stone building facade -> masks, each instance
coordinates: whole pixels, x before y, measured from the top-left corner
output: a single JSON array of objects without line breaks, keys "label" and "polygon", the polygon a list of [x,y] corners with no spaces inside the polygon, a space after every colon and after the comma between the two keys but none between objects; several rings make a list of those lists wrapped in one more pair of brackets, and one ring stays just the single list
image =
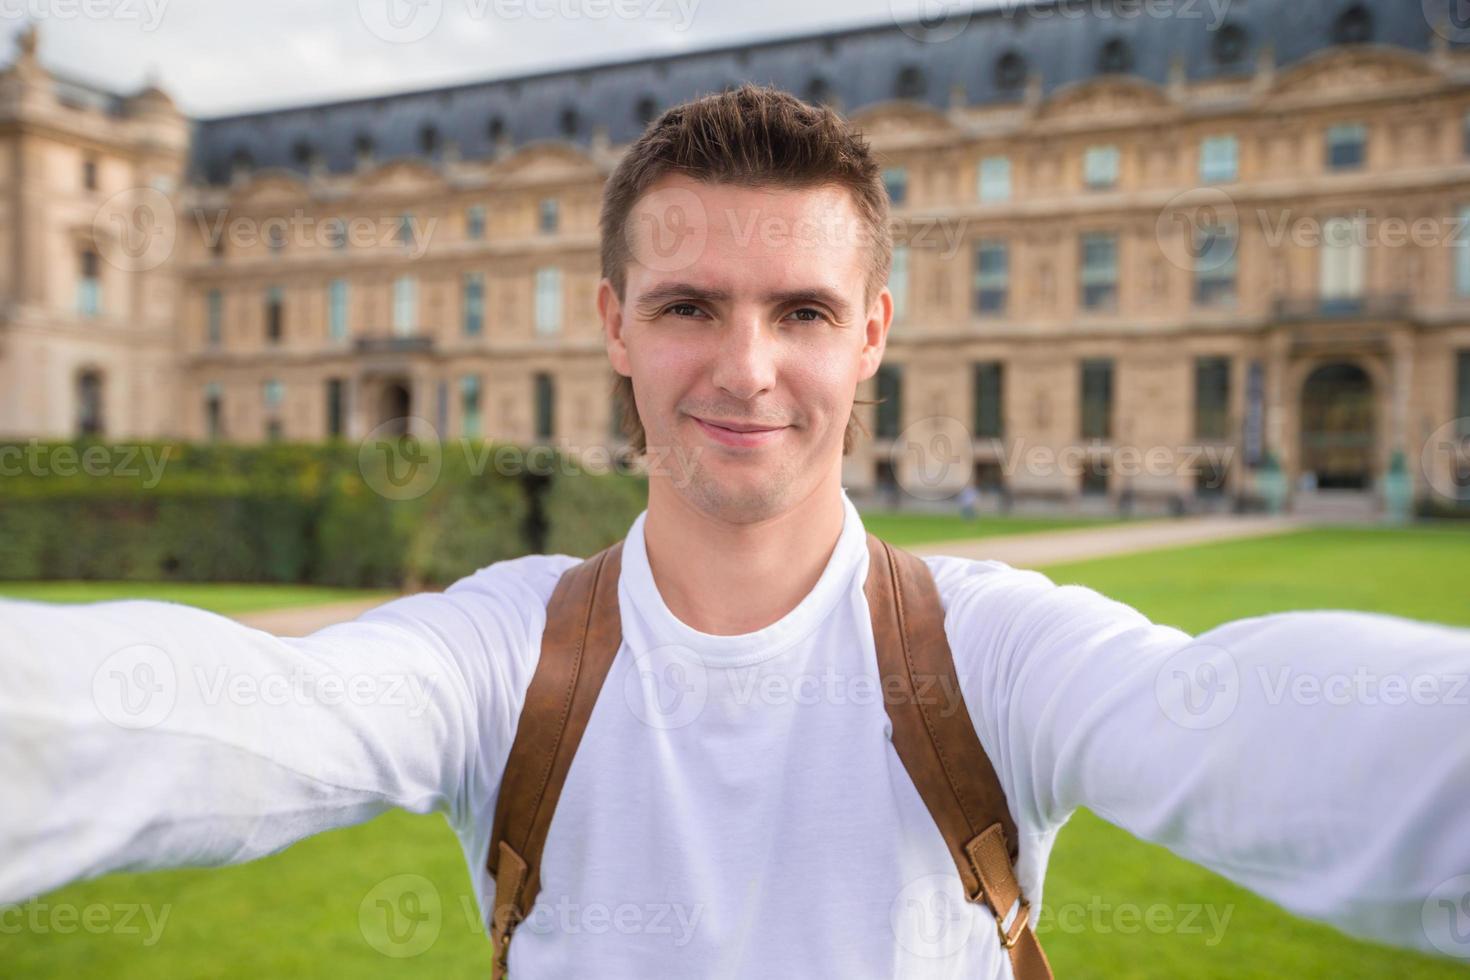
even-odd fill
[{"label": "stone building facade", "polygon": [[1318,4],[1257,0],[1223,10],[1182,1],[1152,15],[1055,3],[1008,5],[939,26],[898,23],[370,99],[189,121],[154,87],[127,98],[58,78],[38,64],[29,42],[0,79],[0,433],[12,436],[173,436],[238,440],[358,438],[412,414],[441,433],[583,448],[621,443],[597,314],[599,191],[622,151],[664,106],[748,79],[838,107],[866,133],[886,165],[898,245],[891,285],[899,306],[883,369],[860,396],[884,401],[861,409],[869,432],[846,462],[845,484],[860,491],[895,484],[936,500],[967,479],[1010,496],[1102,508],[1131,503],[1208,508],[1257,490],[1262,465],[1276,464],[1305,500],[1331,492],[1378,507],[1389,471],[1405,472],[1418,496],[1454,495],[1470,484],[1470,221],[1470,57],[1449,23],[1430,23],[1419,0]]}]

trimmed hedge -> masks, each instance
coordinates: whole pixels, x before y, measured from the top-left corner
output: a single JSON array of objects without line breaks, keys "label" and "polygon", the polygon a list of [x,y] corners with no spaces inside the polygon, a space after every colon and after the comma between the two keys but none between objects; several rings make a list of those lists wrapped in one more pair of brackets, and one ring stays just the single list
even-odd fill
[{"label": "trimmed hedge", "polygon": [[[243,445],[153,442],[125,443],[75,442],[0,442],[0,579],[99,579],[290,582],[369,587],[442,587],[492,562],[540,551],[588,555],[623,536],[646,500],[646,481],[636,476],[582,474],[554,455],[551,479],[526,471],[519,447],[469,442],[429,448],[438,455],[438,477],[412,493],[399,493],[386,460],[347,443]],[[85,472],[79,462],[90,449],[92,460],[107,463]]]}]

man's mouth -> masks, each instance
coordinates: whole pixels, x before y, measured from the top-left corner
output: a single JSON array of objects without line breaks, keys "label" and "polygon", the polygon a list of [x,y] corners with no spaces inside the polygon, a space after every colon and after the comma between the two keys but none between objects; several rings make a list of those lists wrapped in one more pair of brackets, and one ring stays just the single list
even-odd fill
[{"label": "man's mouth", "polygon": [[763,445],[772,441],[789,426],[772,426],[737,420],[714,420],[691,416],[702,431],[721,444],[734,447],[753,447]]}]

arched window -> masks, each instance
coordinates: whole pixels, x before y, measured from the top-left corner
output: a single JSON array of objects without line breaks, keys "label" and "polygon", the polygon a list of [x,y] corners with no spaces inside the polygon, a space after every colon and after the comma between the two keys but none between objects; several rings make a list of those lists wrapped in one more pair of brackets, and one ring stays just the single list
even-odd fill
[{"label": "arched window", "polygon": [[1333,29],[1333,42],[1339,44],[1367,43],[1372,40],[1373,28],[1372,14],[1360,4],[1354,4],[1341,13],[1335,21]]},{"label": "arched window", "polygon": [[374,155],[375,149],[374,139],[369,135],[365,133],[357,135],[354,142],[355,154],[359,161],[364,161],[371,160]]},{"label": "arched window", "polygon": [[254,159],[249,150],[242,147],[235,150],[231,158],[230,167],[232,177],[246,177],[254,170]]},{"label": "arched window", "polygon": [[1027,66],[1024,58],[1018,51],[1010,50],[1001,55],[995,63],[995,83],[998,89],[1005,91],[1014,91],[1024,86],[1027,76]]},{"label": "arched window", "polygon": [[299,167],[310,168],[316,163],[316,153],[310,142],[303,139],[296,142],[293,146],[292,154],[295,162]]},{"label": "arched window", "polygon": [[431,124],[426,124],[420,130],[419,137],[420,151],[426,155],[433,156],[439,148],[439,134],[437,128]]},{"label": "arched window", "polygon": [[638,123],[645,126],[652,122],[658,113],[658,102],[652,95],[645,95],[639,99],[635,107],[635,117]]},{"label": "arched window", "polygon": [[501,116],[497,115],[491,117],[487,125],[487,135],[492,145],[498,143],[503,137],[505,133],[505,123]]},{"label": "arched window", "polygon": [[900,99],[923,99],[926,89],[926,80],[923,70],[915,65],[905,65],[899,71],[896,77],[894,87],[894,97]]},{"label": "arched window", "polygon": [[830,84],[823,76],[814,76],[807,85],[806,101],[815,105],[824,105],[830,103],[832,94]]},{"label": "arched window", "polygon": [[560,128],[563,135],[568,138],[574,138],[578,133],[580,125],[580,116],[575,107],[569,106],[562,109],[560,117]]},{"label": "arched window", "polygon": [[1247,52],[1249,40],[1245,29],[1235,24],[1226,24],[1215,33],[1212,42],[1212,54],[1217,64],[1223,66],[1233,66],[1242,62]]},{"label": "arched window", "polygon": [[1133,63],[1132,51],[1127,42],[1120,38],[1112,38],[1104,43],[1099,53],[1098,70],[1102,73],[1127,73],[1132,69]]}]

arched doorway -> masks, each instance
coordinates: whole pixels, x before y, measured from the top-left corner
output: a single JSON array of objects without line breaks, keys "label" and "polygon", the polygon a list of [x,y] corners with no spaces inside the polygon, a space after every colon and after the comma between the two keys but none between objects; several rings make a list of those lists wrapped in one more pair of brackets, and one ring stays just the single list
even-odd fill
[{"label": "arched doorway", "polygon": [[392,424],[383,434],[400,435],[407,433],[411,402],[409,387],[405,381],[389,381],[382,387],[379,399],[379,424]]},{"label": "arched doorway", "polygon": [[1373,477],[1375,413],[1372,380],[1364,369],[1350,362],[1336,362],[1320,365],[1309,374],[1302,387],[1300,412],[1301,426],[1301,468],[1303,473],[1314,473],[1317,488],[1364,490],[1371,486]]}]

